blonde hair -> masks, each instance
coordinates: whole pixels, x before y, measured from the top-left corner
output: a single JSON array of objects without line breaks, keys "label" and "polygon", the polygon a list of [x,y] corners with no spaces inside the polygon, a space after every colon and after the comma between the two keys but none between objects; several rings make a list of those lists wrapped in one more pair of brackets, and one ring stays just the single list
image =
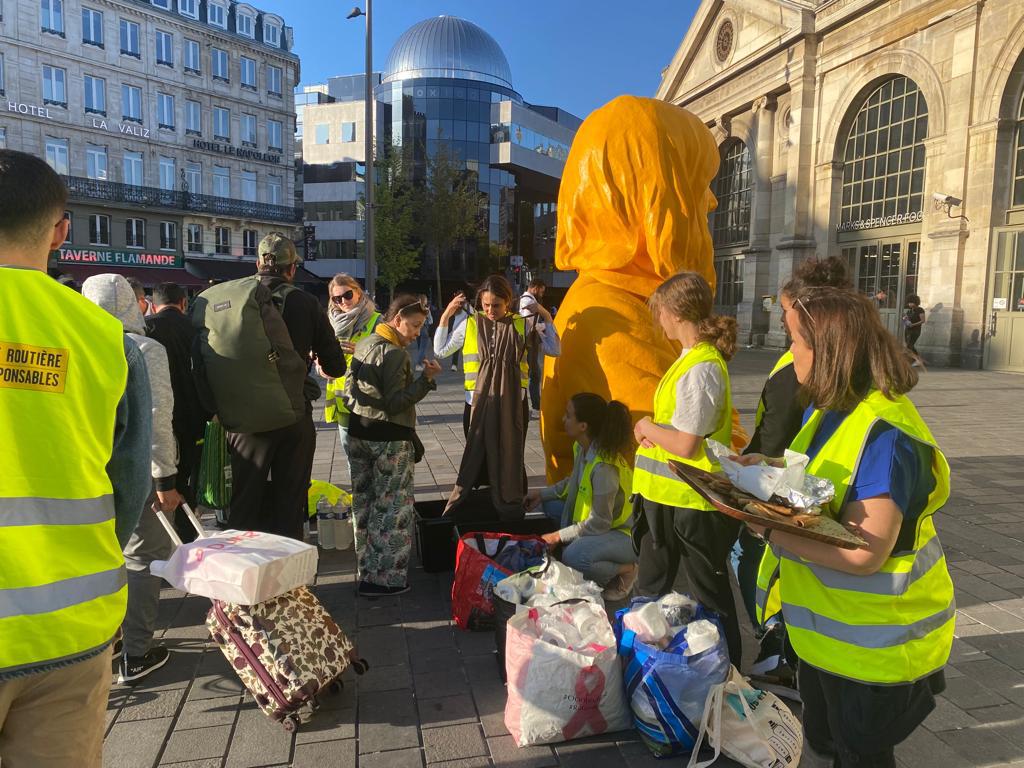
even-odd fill
[{"label": "blonde hair", "polygon": [[345,287],[352,288],[363,294],[364,290],[357,280],[346,273],[338,273],[328,282],[328,291],[330,292],[331,288],[336,287]]},{"label": "blonde hair", "polygon": [[647,302],[657,322],[659,312],[664,310],[678,319],[694,323],[698,327],[698,340],[712,344],[727,361],[735,354],[736,346],[737,324],[735,318],[713,314],[713,293],[706,279],[700,274],[693,272],[680,272],[667,280],[658,287]]}]

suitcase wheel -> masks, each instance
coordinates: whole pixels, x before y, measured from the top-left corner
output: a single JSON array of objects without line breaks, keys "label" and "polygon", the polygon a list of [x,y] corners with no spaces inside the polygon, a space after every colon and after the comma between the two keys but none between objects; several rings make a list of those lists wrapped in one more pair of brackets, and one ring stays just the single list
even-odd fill
[{"label": "suitcase wheel", "polygon": [[369,669],[369,663],[364,659],[358,659],[352,663],[352,667],[356,674],[359,675],[365,674]]},{"label": "suitcase wheel", "polygon": [[295,715],[289,715],[282,721],[282,725],[285,731],[289,733],[293,733],[298,730],[299,722],[299,718]]}]

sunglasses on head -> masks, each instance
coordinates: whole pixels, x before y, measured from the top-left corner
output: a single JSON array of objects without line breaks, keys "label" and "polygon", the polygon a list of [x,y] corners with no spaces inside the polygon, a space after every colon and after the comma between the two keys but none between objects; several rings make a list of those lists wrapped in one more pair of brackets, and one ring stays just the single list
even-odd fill
[{"label": "sunglasses on head", "polygon": [[331,301],[336,304],[340,304],[344,301],[347,301],[352,299],[354,295],[354,291],[350,289],[339,295],[332,296]]}]

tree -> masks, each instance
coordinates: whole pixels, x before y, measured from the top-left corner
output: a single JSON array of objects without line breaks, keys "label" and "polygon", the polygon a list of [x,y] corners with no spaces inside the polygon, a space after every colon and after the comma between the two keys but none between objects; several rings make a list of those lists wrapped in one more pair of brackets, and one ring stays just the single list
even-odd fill
[{"label": "tree", "polygon": [[449,251],[459,241],[477,234],[481,228],[481,194],[477,185],[475,175],[452,157],[449,146],[441,141],[433,157],[428,158],[427,178],[423,193],[421,216],[421,231],[424,242],[433,251],[438,305],[443,306],[443,298],[441,292],[441,256]]},{"label": "tree", "polygon": [[420,249],[412,243],[415,225],[415,213],[419,203],[420,191],[413,184],[406,170],[408,166],[408,157],[401,147],[393,147],[375,163],[376,180],[374,200],[375,250],[379,280],[388,289],[390,299],[394,298],[395,287],[414,274],[420,263]]}]

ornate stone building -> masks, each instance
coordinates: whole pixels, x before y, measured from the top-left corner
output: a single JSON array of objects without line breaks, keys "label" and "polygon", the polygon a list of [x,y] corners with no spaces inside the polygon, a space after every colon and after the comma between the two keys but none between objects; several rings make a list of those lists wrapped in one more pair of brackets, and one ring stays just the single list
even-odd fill
[{"label": "ornate stone building", "polygon": [[235,0],[0,0],[0,146],[43,156],[66,179],[70,192],[68,211],[72,224],[69,240],[53,257],[52,269],[81,279],[98,271],[122,271],[150,285],[166,280],[197,286],[254,272],[257,242],[270,231],[283,230],[297,237],[302,213],[294,207],[294,89],[299,77],[299,58],[292,52],[293,32],[280,17]]},{"label": "ornate stone building", "polygon": [[719,283],[716,301],[722,311],[735,312],[742,329],[741,341],[782,346],[786,340],[775,295],[796,264],[810,256],[840,255],[848,260],[858,289],[869,294],[886,291],[880,310],[893,331],[900,331],[905,297],[918,293],[929,316],[918,347],[929,360],[942,364],[1024,371],[1024,4],[1018,0],[704,0],[661,82],[657,95],[704,118],[718,139],[723,164],[713,186],[720,205],[711,218]]}]

